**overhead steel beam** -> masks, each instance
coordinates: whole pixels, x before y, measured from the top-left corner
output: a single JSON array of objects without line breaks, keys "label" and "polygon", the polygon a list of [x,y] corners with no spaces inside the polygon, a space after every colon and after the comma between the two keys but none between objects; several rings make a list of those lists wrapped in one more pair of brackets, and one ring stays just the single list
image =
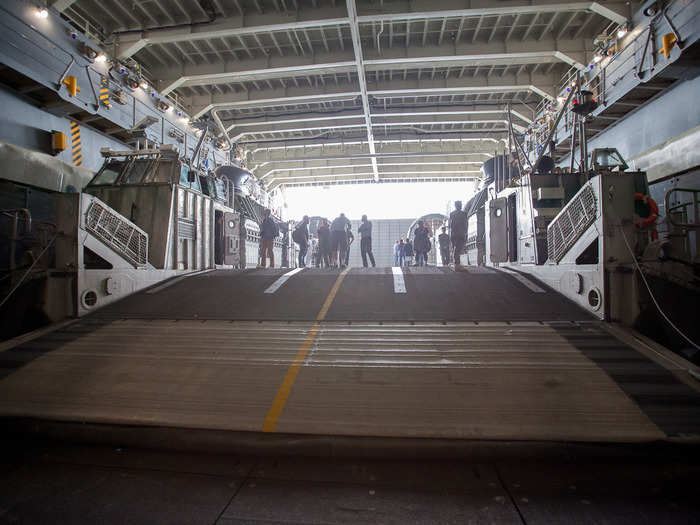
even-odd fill
[{"label": "overhead steel beam", "polygon": [[294,66],[253,70],[205,74],[201,75],[183,76],[169,82],[161,88],[161,94],[166,95],[179,87],[184,86],[190,87],[202,85],[209,85],[219,83],[233,83],[248,82],[300,76],[317,75],[339,73],[345,73],[356,70],[355,61],[351,62],[341,62],[322,64],[310,64]]},{"label": "overhead steel beam", "polygon": [[531,1],[524,5],[501,7],[491,7],[467,9],[451,9],[427,11],[403,12],[365,15],[357,18],[360,23],[405,21],[453,18],[462,18],[492,16],[508,16],[549,12],[557,13],[577,11],[588,11],[596,13],[614,22],[621,24],[626,22],[626,17],[620,13],[626,10],[626,2],[606,2],[605,7],[598,2],[577,2],[551,3],[545,1]]},{"label": "overhead steel beam", "polygon": [[[331,164],[312,166],[286,167],[277,167],[266,170],[256,170],[255,173],[259,180],[264,180],[279,173],[290,175],[295,174],[301,175],[308,174],[312,174],[320,176],[333,173],[333,170],[364,168],[372,167],[369,158],[363,158],[356,162]],[[464,169],[468,169],[469,165],[480,167],[484,161],[447,161],[443,159],[434,159],[436,160],[425,162],[418,162],[414,161],[404,162],[383,162],[379,163],[379,167],[386,168],[418,167],[451,166],[460,166]],[[324,170],[328,170],[328,173],[320,173]]]},{"label": "overhead steel beam", "polygon": [[501,93],[530,91],[544,98],[554,100],[555,98],[553,89],[551,93],[540,87],[533,85],[493,85],[489,86],[472,86],[436,88],[395,89],[372,90],[367,92],[373,96],[379,98],[388,98],[402,96],[448,95],[453,94],[478,93]]},{"label": "overhead steel beam", "polygon": [[[271,188],[280,185],[291,182],[328,182],[336,180],[351,181],[365,178],[373,180],[373,174],[370,172],[358,173],[352,172],[322,176],[311,175],[305,176],[274,177],[268,181]],[[382,177],[393,178],[393,177],[408,178],[437,178],[468,177],[472,179],[477,179],[481,177],[481,172],[477,170],[442,170],[438,171],[386,171],[382,171]]]},{"label": "overhead steel beam", "polygon": [[[278,57],[247,61],[219,62],[215,64],[181,65],[177,76],[172,76],[173,68],[159,68],[150,71],[152,77],[157,79],[160,92],[166,94],[179,87],[262,80],[337,73],[345,73],[355,70],[355,56],[339,59],[338,53],[325,55]],[[557,43],[552,40],[547,42],[519,45],[519,52],[504,52],[501,44],[479,46],[479,53],[460,54],[461,48],[455,51],[454,47],[444,46],[433,51],[445,53],[416,57],[396,56],[368,59],[363,57],[366,72],[402,70],[436,67],[453,67],[538,64],[562,62],[584,70],[583,58],[586,52],[585,40],[576,40]],[[247,66],[252,62],[254,67]]]},{"label": "overhead steel beam", "polygon": [[[456,137],[453,135],[434,138],[427,137],[401,136],[389,139],[376,138],[375,143],[381,145],[382,154],[392,153],[403,154],[416,153],[416,144],[420,149],[420,154],[433,153],[455,153],[459,154],[472,153],[484,153],[492,156],[495,145],[507,143],[507,135],[501,132],[493,133],[481,132]],[[338,141],[325,140],[321,143],[317,138],[291,141],[278,141],[268,144],[258,142],[250,145],[247,155],[252,155],[253,162],[273,161],[280,159],[299,159],[334,154],[339,155],[354,154],[376,156],[369,154],[366,140],[360,139],[346,139]]]},{"label": "overhead steel beam", "polygon": [[[133,55],[148,45],[173,43],[206,39],[237,37],[286,31],[349,25],[353,25],[353,17],[345,17],[342,9],[338,7],[309,10],[304,10],[303,17],[296,14],[251,15],[228,18],[216,22],[192,25],[188,27],[154,29],[120,37],[117,43],[117,57],[123,60]],[[527,5],[473,9],[451,9],[422,12],[411,12],[358,16],[355,9],[355,23],[362,23],[441,19],[532,14],[550,12],[554,13],[584,11],[592,12],[619,24],[626,23],[625,8],[624,2],[606,2],[605,6],[597,2],[574,2],[553,4],[544,2],[531,2]],[[55,5],[71,4],[75,0],[58,0]],[[313,17],[306,14],[314,13]]]},{"label": "overhead steel beam", "polygon": [[327,121],[335,121],[347,119],[364,119],[364,113],[360,112],[355,114],[333,115],[286,119],[265,118],[251,119],[236,119],[234,123],[224,128],[227,132],[239,127],[266,126],[274,125],[295,124],[310,122],[317,123]]},{"label": "overhead steel beam", "polygon": [[[436,177],[432,176],[420,177],[410,177],[394,178],[388,177],[379,182],[394,183],[447,182],[473,182],[479,180],[479,177],[475,177],[466,175],[468,176],[458,176]],[[294,182],[276,183],[270,186],[270,190],[277,187],[286,188],[317,186],[339,185],[352,184],[371,184],[375,183],[373,177],[361,178],[345,180],[340,180],[317,182],[312,181],[302,182]]]},{"label": "overhead steel beam", "polygon": [[586,68],[583,64],[565,53],[554,50],[544,50],[546,51],[491,53],[464,55],[451,55],[403,58],[373,59],[365,60],[366,71],[380,71],[413,68],[418,68],[439,66],[444,67],[511,65],[545,63],[561,61],[581,69]]},{"label": "overhead steel beam", "polygon": [[[352,38],[359,84],[367,134],[367,138],[369,149],[372,154],[376,153],[370,113],[370,107],[367,89],[367,84],[365,76],[365,70],[363,62],[362,46],[359,29],[358,18],[355,2],[355,0],[346,0],[347,10],[350,21],[350,30]],[[372,157],[372,169],[375,181],[379,181],[379,172],[377,166],[376,158]]]},{"label": "overhead steel beam", "polygon": [[[340,121],[330,122],[325,124],[313,119],[308,120],[303,123],[291,123],[287,124],[275,123],[269,123],[263,126],[238,126],[226,130],[237,133],[231,139],[236,142],[248,135],[271,134],[310,132],[318,132],[326,130],[332,130],[359,129],[364,127],[366,123],[358,122],[352,122],[353,117]],[[374,127],[394,127],[401,126],[412,127],[449,125],[453,126],[507,124],[504,112],[500,112],[501,118],[475,119],[470,118],[457,120],[453,119],[449,120],[440,118],[444,115],[396,115],[390,120],[379,121],[374,119],[371,124]],[[525,127],[514,123],[514,127],[520,131],[524,131]]]},{"label": "overhead steel beam", "polygon": [[[443,135],[435,135],[417,136],[413,134],[398,134],[385,139],[381,136],[375,138],[375,143],[381,146],[383,152],[398,152],[413,151],[416,145],[424,152],[493,152],[495,146],[507,143],[507,133],[500,131],[481,130],[476,132],[459,134],[460,132]],[[367,141],[361,137],[354,138],[330,139],[310,138],[304,139],[244,142],[238,144],[254,156],[279,154],[280,150],[284,152],[289,152],[296,149],[302,157],[327,153],[331,151],[368,153]]]},{"label": "overhead steel beam", "polygon": [[[347,101],[362,95],[363,91],[344,91],[325,88],[326,93],[320,88],[277,89],[272,93],[283,95],[271,98],[264,98],[267,92],[249,91],[240,93],[196,96],[186,99],[186,106],[194,108],[192,116],[196,119],[213,109],[277,106],[316,103],[324,101]],[[552,83],[542,84],[501,84],[487,85],[488,79],[453,79],[448,82],[418,82],[400,83],[404,85],[418,87],[390,89],[371,89],[364,91],[366,97],[372,96],[378,98],[455,95],[468,94],[531,92],[553,101],[555,91]],[[363,101],[363,111],[370,117],[369,104]]]},{"label": "overhead steel beam", "polygon": [[229,109],[251,107],[259,108],[281,106],[285,105],[317,103],[324,101],[345,101],[353,99],[360,96],[360,92],[353,91],[349,92],[344,91],[337,93],[327,93],[307,94],[296,96],[290,96],[270,98],[264,98],[256,99],[248,92],[241,94],[239,100],[230,100],[230,95],[226,96],[222,95],[212,95],[203,98],[210,99],[208,104],[201,106],[196,106],[192,116],[195,120],[213,109]]},{"label": "overhead steel beam", "polygon": [[[382,171],[382,175],[391,176],[399,176],[403,177],[408,176],[427,176],[434,177],[439,176],[443,177],[459,175],[468,175],[476,178],[482,174],[479,170],[414,170],[412,171]],[[310,179],[321,182],[343,177],[365,176],[370,177],[374,176],[372,172],[351,172],[344,173],[321,175],[274,176],[267,181],[272,184],[276,181],[301,180],[306,180]]]},{"label": "overhead steel beam", "polygon": [[[400,108],[392,108],[385,110],[375,108],[373,111],[373,118],[386,118],[404,116],[421,116],[438,115],[445,116],[468,115],[497,114],[506,114],[505,109],[492,109],[493,106],[486,106],[487,109],[451,110],[440,110],[428,109],[424,110],[408,109],[404,110]],[[532,120],[519,112],[512,110],[512,114],[530,125]]]},{"label": "overhead steel beam", "polygon": [[[360,119],[365,117],[363,113],[350,110],[346,113],[339,115],[330,115],[316,114],[294,118],[263,117],[253,118],[243,118],[224,121],[225,130],[230,131],[237,127],[263,126],[311,122],[338,121],[346,119]],[[448,116],[452,117],[460,115],[494,115],[507,113],[505,109],[493,109],[493,106],[485,106],[486,109],[448,110],[441,110],[429,109],[425,110],[394,108],[386,110],[379,108],[372,108],[372,118],[377,119],[408,116]],[[513,110],[512,114],[528,124],[532,124],[532,120],[521,113]]]},{"label": "overhead steel beam", "polygon": [[[308,28],[329,27],[348,24],[348,20],[344,15],[344,10],[340,8],[308,11],[303,18],[294,14],[255,15],[226,18],[221,21],[194,25],[187,27],[155,29],[129,35],[120,36],[117,45],[117,57],[123,60],[133,55],[148,45],[175,43],[218,38],[238,38],[242,36],[285,31],[292,29],[298,30]],[[312,11],[314,16],[308,16]]]},{"label": "overhead steel beam", "polygon": [[[269,134],[275,135],[285,133],[290,134],[304,132],[315,132],[363,128],[367,125],[361,122],[356,124],[342,124],[314,125],[306,127],[287,127],[279,125],[266,129],[234,129],[238,132],[230,139],[235,142],[241,141],[246,135]],[[491,119],[489,120],[482,120],[442,121],[438,120],[414,121],[372,122],[372,127],[415,127],[441,125],[463,126],[469,124],[477,125],[482,124],[507,124],[507,119]],[[523,126],[514,125],[514,127],[520,131],[526,130]],[[445,130],[435,130],[436,133]],[[506,128],[498,129],[503,132]]]},{"label": "overhead steel beam", "polygon": [[[258,161],[253,157],[253,164],[257,162],[256,167],[261,167],[265,165],[273,165],[291,163],[302,163],[318,161],[339,161],[357,159],[367,159],[373,157],[380,159],[384,158],[388,159],[408,157],[438,157],[439,159],[461,157],[491,157],[494,153],[489,149],[482,152],[437,152],[409,151],[397,153],[377,153],[373,155],[367,153],[340,155],[331,155],[316,157],[305,156],[296,158],[280,158],[266,157],[271,160]],[[485,161],[481,160],[473,162],[483,163]],[[270,152],[266,151],[265,155]]]}]

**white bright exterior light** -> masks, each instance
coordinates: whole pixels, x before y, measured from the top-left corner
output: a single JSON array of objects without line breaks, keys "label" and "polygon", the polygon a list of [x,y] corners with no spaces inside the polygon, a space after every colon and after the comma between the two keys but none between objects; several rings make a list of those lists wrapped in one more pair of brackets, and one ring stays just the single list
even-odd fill
[{"label": "white bright exterior light", "polygon": [[44,7],[38,7],[36,13],[37,17],[44,19],[48,18],[48,10]]},{"label": "white bright exterior light", "polygon": [[100,53],[95,57],[94,61],[98,63],[102,63],[106,62],[106,56],[104,53]]}]

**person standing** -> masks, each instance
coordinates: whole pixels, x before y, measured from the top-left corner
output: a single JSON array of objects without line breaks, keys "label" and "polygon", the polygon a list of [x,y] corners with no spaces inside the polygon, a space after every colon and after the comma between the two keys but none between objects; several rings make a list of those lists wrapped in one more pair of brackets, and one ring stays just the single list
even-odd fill
[{"label": "person standing", "polygon": [[360,250],[361,248],[361,255],[364,267],[368,267],[367,256],[369,257],[372,267],[375,267],[376,265],[372,250],[372,222],[367,220],[367,215],[363,215],[361,219],[361,224],[358,229],[361,239]]},{"label": "person standing", "polygon": [[462,209],[462,201],[455,201],[455,209],[450,215],[449,222],[450,238],[454,251],[454,263],[456,267],[461,265],[460,257],[464,250],[466,243],[468,224],[467,214]]},{"label": "person standing", "polygon": [[446,267],[449,263],[450,257],[450,240],[449,236],[446,232],[446,227],[444,226],[441,228],[442,232],[438,237],[438,241],[440,250],[442,265]]},{"label": "person standing", "polygon": [[299,245],[298,266],[302,268],[306,266],[306,257],[309,245],[309,230],[308,232],[309,217],[305,215],[300,223],[296,227],[293,234],[293,240]]},{"label": "person standing", "polygon": [[266,267],[267,256],[269,256],[270,262],[270,268],[274,268],[274,239],[279,236],[279,228],[271,216],[271,210],[267,208],[264,211],[264,218],[260,228],[261,244],[261,264],[262,268]]},{"label": "person standing", "polygon": [[333,256],[334,255],[338,254],[337,262],[342,268],[346,256],[348,236],[347,235],[347,228],[351,225],[349,220],[345,217],[344,213],[340,213],[340,215],[333,220],[330,226]]},{"label": "person standing", "polygon": [[411,266],[413,263],[414,252],[414,248],[412,243],[408,237],[403,248],[403,252],[404,256],[405,266]]},{"label": "person standing", "polygon": [[347,231],[347,246],[345,258],[344,262],[345,266],[349,265],[350,248],[354,240],[354,236],[351,230],[351,226],[348,226]]},{"label": "person standing", "polygon": [[399,264],[400,252],[401,248],[399,239],[395,242],[394,249],[394,266],[398,266]]},{"label": "person standing", "polygon": [[320,266],[320,254],[318,242],[317,238],[311,235],[311,257],[312,265],[317,268]]},{"label": "person standing", "polygon": [[403,267],[405,263],[405,244],[402,238],[399,241],[399,267]]},{"label": "person standing", "polygon": [[416,253],[416,266],[425,266],[427,255],[430,249],[430,230],[424,225],[424,221],[420,220],[417,227],[414,232],[414,249]]},{"label": "person standing", "polygon": [[331,251],[331,235],[328,221],[322,218],[317,231],[321,266],[326,268],[330,266],[330,261],[329,259]]}]

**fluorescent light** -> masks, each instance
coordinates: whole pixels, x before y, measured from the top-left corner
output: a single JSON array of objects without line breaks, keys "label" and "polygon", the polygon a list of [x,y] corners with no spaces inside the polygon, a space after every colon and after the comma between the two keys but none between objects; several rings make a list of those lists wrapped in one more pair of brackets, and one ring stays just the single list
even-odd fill
[{"label": "fluorescent light", "polygon": [[106,55],[103,53],[101,52],[97,54],[94,60],[98,63],[102,63],[106,62]]},{"label": "fluorescent light", "polygon": [[37,17],[44,19],[48,18],[48,13],[49,15],[47,8],[43,7],[38,7],[36,13]]}]

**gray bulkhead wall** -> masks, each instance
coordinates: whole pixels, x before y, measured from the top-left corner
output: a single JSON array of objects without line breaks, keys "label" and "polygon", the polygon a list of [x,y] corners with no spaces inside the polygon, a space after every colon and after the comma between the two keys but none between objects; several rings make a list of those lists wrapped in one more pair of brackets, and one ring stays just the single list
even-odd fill
[{"label": "gray bulkhead wall", "polygon": [[[109,79],[109,62],[100,64],[87,60],[79,48],[84,43],[97,51],[101,47],[81,34],[71,37],[71,26],[50,10],[48,19],[38,20],[35,15],[36,3],[18,0],[10,2],[0,2],[0,28],[7,39],[0,48],[0,62],[59,94],[67,104],[74,104],[76,112],[81,110],[109,120],[116,129],[129,129],[148,115],[158,120],[146,129],[147,138],[158,143],[176,145],[182,155],[191,155],[198,141],[193,129],[178,119],[178,110],[160,111],[156,106],[158,101],[164,99],[154,90],[132,89],[119,83],[119,74],[107,83],[112,91],[117,86],[125,95],[126,103],[121,105],[112,96],[110,106],[106,107],[95,98],[101,79]],[[62,131],[68,138],[68,149],[56,156],[62,161],[72,163],[70,124],[70,115],[62,116],[60,103],[51,113],[39,107],[30,99],[0,86],[0,140],[35,151],[50,153],[50,134],[51,130]],[[83,168],[97,170],[103,163],[99,150],[104,147],[124,149],[123,143],[86,125],[80,124]],[[226,162],[227,153],[216,150],[211,143],[205,143],[204,148],[207,152],[205,164],[211,169]],[[75,97],[68,96],[65,85],[57,89],[63,72],[76,77],[80,90]],[[173,127],[184,138],[178,139],[169,135]],[[26,47],[26,38],[34,42],[34,46]]]},{"label": "gray bulkhead wall", "polygon": [[[70,123],[72,119],[58,116],[41,109],[7,88],[0,86],[0,107],[4,109],[0,114],[0,142],[5,142],[31,150],[51,154],[51,131],[62,131],[68,139],[68,148],[53,157],[72,165],[72,155]],[[114,149],[129,149],[127,145],[84,124],[80,124],[80,134],[82,157],[82,167],[95,172],[100,168],[104,160],[100,153],[100,149],[106,147]],[[136,114],[137,122],[149,114],[160,120],[147,129],[148,139],[158,143],[175,145],[184,155],[184,142],[179,142],[168,134],[171,128],[181,129],[174,121],[176,117],[171,120],[149,110],[143,102],[136,100]],[[217,154],[215,160],[212,144],[206,144],[209,150],[208,159],[210,169],[218,162],[223,163],[223,153]],[[185,139],[187,143],[188,156],[192,156],[197,138],[189,133]],[[121,106],[113,104],[114,111],[125,111]]]},{"label": "gray bulkhead wall", "polygon": [[[700,106],[697,102],[697,97],[700,92],[700,77],[682,81],[655,99],[649,102],[588,142],[589,153],[596,148],[616,147],[631,168],[647,171],[650,182],[687,170],[700,165]],[[569,166],[568,156],[560,162],[562,166]]]},{"label": "gray bulkhead wall", "polygon": [[[57,116],[36,107],[6,88],[0,86],[0,116],[0,141],[8,143],[31,150],[51,154],[51,131],[62,131],[68,139],[68,148],[53,157],[68,164],[72,164],[70,119]],[[115,139],[90,128],[86,126],[81,126],[82,164],[84,168],[95,171],[102,165],[104,159],[100,156],[100,148],[105,147],[123,149],[124,145]]]}]

